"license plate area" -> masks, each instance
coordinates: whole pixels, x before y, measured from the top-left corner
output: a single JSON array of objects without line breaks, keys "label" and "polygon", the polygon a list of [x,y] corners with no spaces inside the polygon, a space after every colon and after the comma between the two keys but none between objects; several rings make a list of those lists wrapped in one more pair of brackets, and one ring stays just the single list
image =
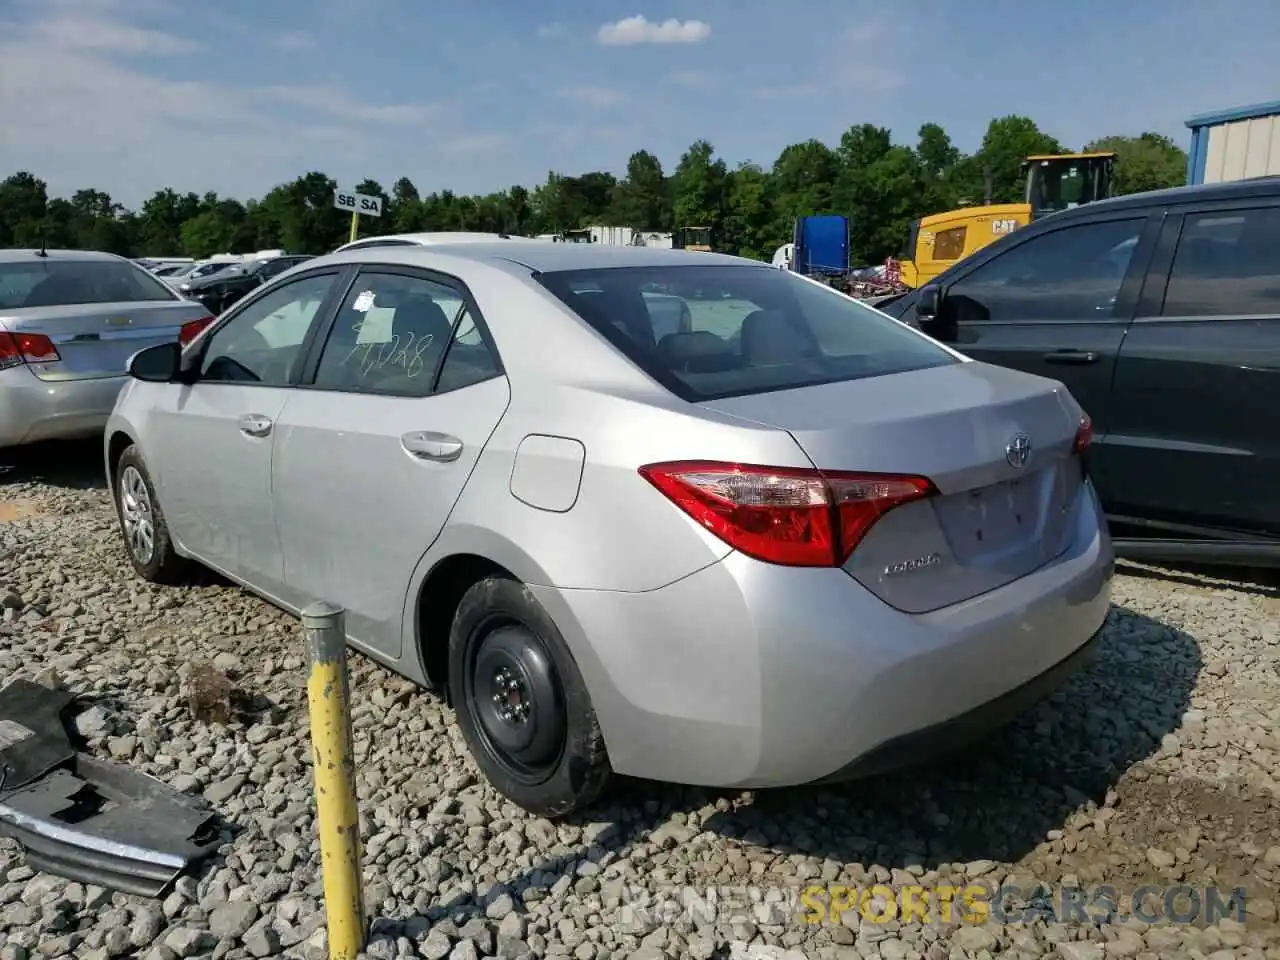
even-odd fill
[{"label": "license plate area", "polygon": [[983,487],[950,495],[938,505],[939,520],[954,555],[962,563],[968,559],[1016,549],[1035,541],[1039,533],[1045,476],[1043,470]]}]

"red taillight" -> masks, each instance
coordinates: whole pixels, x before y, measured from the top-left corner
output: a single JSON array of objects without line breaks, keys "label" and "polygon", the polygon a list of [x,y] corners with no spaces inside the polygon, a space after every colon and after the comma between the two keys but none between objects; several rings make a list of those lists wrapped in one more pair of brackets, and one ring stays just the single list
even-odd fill
[{"label": "red taillight", "polygon": [[649,482],[705,528],[739,551],[758,560],[789,566],[841,566],[877,520],[893,507],[934,494],[933,484],[924,477],[862,473],[843,473],[702,461],[650,464],[638,470]]},{"label": "red taillight", "polygon": [[26,363],[52,362],[61,359],[51,339],[43,334],[23,333],[11,333],[0,331],[0,369]]},{"label": "red taillight", "polygon": [[1075,453],[1081,455],[1086,454],[1091,446],[1093,437],[1093,431],[1091,419],[1086,413],[1081,419],[1076,434],[1073,448]]},{"label": "red taillight", "polygon": [[179,344],[184,347],[194,340],[201,332],[214,322],[214,316],[206,316],[183,324],[179,333]]}]

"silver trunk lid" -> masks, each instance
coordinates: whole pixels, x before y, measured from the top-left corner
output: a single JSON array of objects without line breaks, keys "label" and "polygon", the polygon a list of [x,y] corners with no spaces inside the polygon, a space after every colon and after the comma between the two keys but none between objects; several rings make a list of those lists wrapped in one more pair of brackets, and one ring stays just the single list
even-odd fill
[{"label": "silver trunk lid", "polygon": [[[1082,467],[1072,450],[1082,411],[1062,384],[1004,368],[969,362],[906,373],[708,402],[704,406],[789,431],[816,466],[826,470],[908,474],[929,477],[940,495],[894,508],[874,525],[844,566],[847,572],[888,604],[906,612],[921,613],[957,603],[1006,584],[1050,562],[1070,546],[1073,508],[1083,480]],[[1031,443],[1025,464],[1017,467],[1009,451],[1020,434]]]},{"label": "silver trunk lid", "polygon": [[61,360],[30,364],[31,371],[42,380],[59,381],[123,376],[127,371],[129,358],[139,350],[158,343],[176,340],[183,323],[208,315],[208,309],[195,301],[175,300],[35,307],[0,312],[0,329],[13,333],[44,334],[54,343]]}]

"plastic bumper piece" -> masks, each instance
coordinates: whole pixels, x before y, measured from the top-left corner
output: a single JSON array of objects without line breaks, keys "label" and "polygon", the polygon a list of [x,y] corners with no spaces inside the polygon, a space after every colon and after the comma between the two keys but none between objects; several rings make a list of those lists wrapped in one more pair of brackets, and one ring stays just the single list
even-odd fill
[{"label": "plastic bumper piece", "polygon": [[75,752],[62,720],[73,696],[19,679],[0,692],[0,832],[20,842],[32,869],[137,895],[157,898],[165,893],[179,876],[215,852],[221,838],[214,810],[201,800],[182,794],[158,780],[125,767]]}]

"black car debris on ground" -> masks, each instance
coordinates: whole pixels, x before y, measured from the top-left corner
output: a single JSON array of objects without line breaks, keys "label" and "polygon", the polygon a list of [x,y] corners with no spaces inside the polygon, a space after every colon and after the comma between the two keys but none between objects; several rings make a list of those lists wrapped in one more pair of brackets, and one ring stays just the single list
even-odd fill
[{"label": "black car debris on ground", "polygon": [[0,834],[19,841],[32,869],[141,896],[161,897],[178,877],[211,856],[224,838],[216,813],[205,800],[185,795],[153,778],[121,764],[96,758],[73,747],[67,723],[79,704],[73,693],[17,678],[0,691]]},{"label": "black car debris on ground", "polygon": [[1128,195],[1055,213],[1020,229],[951,267],[934,282],[877,307],[978,360],[1037,373],[1063,382],[1093,420],[1092,474],[1116,537],[1117,554],[1137,560],[1280,567],[1280,224],[1280,176]]},{"label": "black car debris on ground", "polygon": [[282,255],[269,258],[234,264],[209,276],[182,285],[179,290],[183,296],[200,302],[216,316],[223,312],[248,293],[280,274],[312,258],[306,255]]}]

